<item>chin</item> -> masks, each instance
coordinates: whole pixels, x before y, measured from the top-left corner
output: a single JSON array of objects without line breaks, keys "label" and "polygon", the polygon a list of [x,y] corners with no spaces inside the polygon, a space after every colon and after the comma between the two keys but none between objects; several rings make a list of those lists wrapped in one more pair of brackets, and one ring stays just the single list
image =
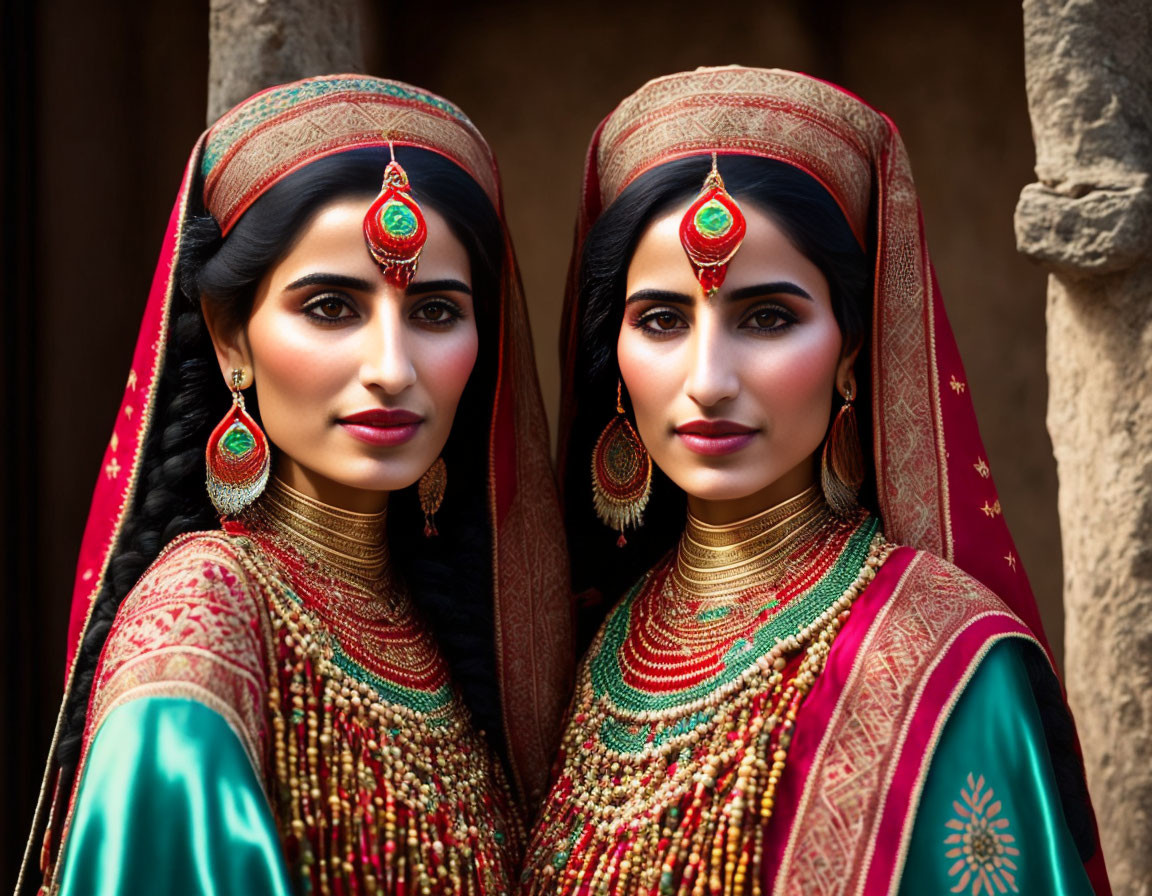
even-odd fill
[{"label": "chin", "polygon": [[735,501],[744,499],[763,491],[776,480],[765,478],[762,473],[753,478],[746,475],[735,474],[731,472],[710,470],[706,472],[698,472],[688,476],[677,478],[670,476],[673,482],[690,496],[704,501]]},{"label": "chin", "polygon": [[319,474],[339,487],[377,493],[398,491],[415,484],[426,469],[411,462],[382,464],[381,462],[363,458],[350,458],[335,468],[316,470]]}]

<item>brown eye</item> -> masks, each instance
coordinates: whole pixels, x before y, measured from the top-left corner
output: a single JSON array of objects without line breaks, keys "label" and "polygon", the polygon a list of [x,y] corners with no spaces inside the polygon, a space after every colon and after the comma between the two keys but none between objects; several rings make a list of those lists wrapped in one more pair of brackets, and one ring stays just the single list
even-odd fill
[{"label": "brown eye", "polygon": [[644,311],[629,324],[640,331],[655,336],[671,335],[675,331],[687,328],[687,324],[681,314],[671,308],[655,307]]},{"label": "brown eye", "polygon": [[454,304],[444,299],[439,299],[434,301],[429,301],[415,309],[412,314],[413,319],[422,323],[444,327],[449,326],[456,320],[463,316],[462,310]]},{"label": "brown eye", "polygon": [[337,323],[356,316],[354,311],[347,301],[336,295],[318,297],[304,308],[305,314],[315,321],[322,323]]},{"label": "brown eye", "polygon": [[781,307],[768,306],[756,309],[749,314],[740,325],[741,328],[764,334],[773,334],[782,333],[796,323],[796,316],[788,310]]},{"label": "brown eye", "polygon": [[336,319],[341,316],[345,306],[340,301],[333,299],[325,299],[314,306],[321,315],[330,319]]}]

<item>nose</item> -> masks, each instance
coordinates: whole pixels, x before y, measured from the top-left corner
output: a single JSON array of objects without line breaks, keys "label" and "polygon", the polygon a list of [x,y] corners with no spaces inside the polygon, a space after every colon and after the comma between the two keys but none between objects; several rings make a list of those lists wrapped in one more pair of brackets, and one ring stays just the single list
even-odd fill
[{"label": "nose", "polygon": [[378,304],[378,310],[369,325],[364,328],[363,355],[361,365],[361,380],[365,386],[377,386],[390,395],[398,395],[416,383],[417,375],[408,342],[403,311],[403,296],[389,296],[387,301]]},{"label": "nose", "polygon": [[739,380],[735,366],[733,353],[725,343],[723,326],[717,315],[710,310],[698,315],[687,349],[690,355],[689,364],[685,387],[687,395],[701,407],[713,407],[725,401],[735,398],[739,389]]}]

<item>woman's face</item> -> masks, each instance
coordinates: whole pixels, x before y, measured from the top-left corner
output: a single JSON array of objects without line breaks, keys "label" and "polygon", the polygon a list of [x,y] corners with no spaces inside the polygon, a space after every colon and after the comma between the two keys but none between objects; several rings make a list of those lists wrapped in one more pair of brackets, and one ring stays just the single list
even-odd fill
[{"label": "woman's face", "polygon": [[289,485],[326,503],[362,512],[382,508],[390,491],[410,486],[433,464],[448,438],[458,402],[476,361],[478,346],[468,254],[440,214],[425,206],[428,234],[415,277],[405,291],[387,282],[366,248],[362,224],[372,198],[346,198],[325,205],[303,229],[290,249],[268,270],[257,289],[252,314],[243,332],[234,340],[237,357],[221,355],[221,371],[229,378],[232,367],[246,367],[257,392],[263,429],[277,449],[275,473]]},{"label": "woman's face", "polygon": [[818,268],[794,246],[771,217],[747,201],[741,205],[747,221],[747,234],[717,294],[707,298],[681,245],[678,226],[689,202],[653,222],[642,235],[628,269],[624,317],[617,344],[619,368],[634,410],[639,433],[655,464],[687,493],[692,513],[707,522],[722,523],[739,519],[790,498],[816,480],[818,450],[827,429],[834,393],[850,383],[855,350],[842,358],[842,337],[832,309],[827,281]]}]

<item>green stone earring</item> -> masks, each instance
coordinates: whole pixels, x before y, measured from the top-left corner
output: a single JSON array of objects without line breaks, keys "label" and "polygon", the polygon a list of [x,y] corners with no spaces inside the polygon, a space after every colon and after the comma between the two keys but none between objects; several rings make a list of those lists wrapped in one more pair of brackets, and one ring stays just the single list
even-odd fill
[{"label": "green stone earring", "polygon": [[245,377],[244,369],[233,369],[232,374],[233,406],[212,432],[206,450],[207,490],[212,503],[222,516],[235,516],[257,499],[265,488],[270,474],[270,455],[266,437],[254,419],[246,412],[244,398],[241,390]]}]

